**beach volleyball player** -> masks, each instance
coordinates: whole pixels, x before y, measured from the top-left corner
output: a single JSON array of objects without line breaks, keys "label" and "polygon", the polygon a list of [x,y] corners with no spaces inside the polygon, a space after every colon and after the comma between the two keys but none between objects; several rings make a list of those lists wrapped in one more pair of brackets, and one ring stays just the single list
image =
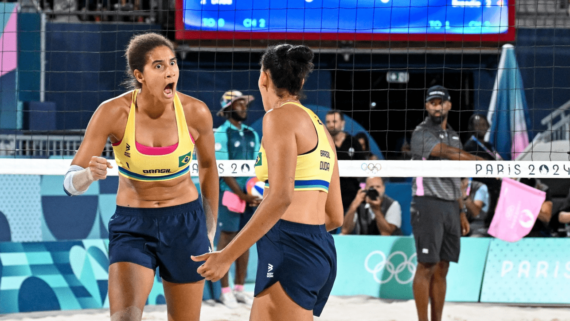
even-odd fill
[{"label": "beach volleyball player", "polygon": [[259,84],[264,108],[267,112],[263,120],[263,131],[262,144],[255,166],[257,178],[266,182],[264,199],[249,222],[241,231],[222,251],[200,255],[193,259],[205,262],[198,270],[206,279],[216,281],[226,273],[233,262],[256,242],[259,257],[255,288],[255,295],[250,320],[313,320],[313,315],[320,315],[331,291],[336,275],[336,253],[333,238],[327,231],[340,227],[343,222],[343,210],[341,198],[338,167],[334,143],[320,119],[312,111],[299,104],[299,96],[306,77],[312,69],[313,52],[307,46],[293,46],[284,44],[268,48],[262,57]]},{"label": "beach volleyball player", "polygon": [[[150,33],[132,37],[126,52],[129,74],[133,79],[134,90],[105,102],[96,110],[87,128],[84,139],[65,178],[64,187],[68,194],[75,195],[83,193],[94,181],[105,179],[110,163],[100,156],[107,140],[111,139],[120,176],[117,197],[117,208],[109,223],[109,293],[111,320],[141,320],[143,307],[152,288],[156,267],[162,277],[169,320],[199,320],[204,280],[195,270],[201,265],[189,259],[191,254],[210,251],[215,232],[219,190],[215,156],[211,114],[205,103],[176,92],[179,72],[172,44],[161,35]],[[197,151],[202,201],[189,174],[189,166],[195,147]]]}]

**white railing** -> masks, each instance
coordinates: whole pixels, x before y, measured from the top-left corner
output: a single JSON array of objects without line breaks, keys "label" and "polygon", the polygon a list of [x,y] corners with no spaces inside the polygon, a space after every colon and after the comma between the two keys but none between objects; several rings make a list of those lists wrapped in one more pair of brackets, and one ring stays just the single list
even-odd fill
[{"label": "white railing", "polygon": [[[0,156],[28,157],[35,158],[49,158],[53,156],[67,157],[74,156],[83,139],[83,135],[46,135],[2,134],[0,137]],[[109,158],[114,157],[111,143],[108,141],[101,156]]]},{"label": "white railing", "polygon": [[568,101],[546,117],[542,119],[541,124],[548,127],[544,132],[540,133],[535,137],[534,142],[546,142],[557,141],[561,140],[568,141],[570,138],[570,101]]}]

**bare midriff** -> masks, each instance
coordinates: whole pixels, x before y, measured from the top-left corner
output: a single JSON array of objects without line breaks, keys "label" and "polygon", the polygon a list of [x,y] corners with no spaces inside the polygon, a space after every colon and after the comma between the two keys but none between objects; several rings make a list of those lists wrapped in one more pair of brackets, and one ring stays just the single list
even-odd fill
[{"label": "bare midriff", "polygon": [[[294,192],[292,201],[288,208],[281,218],[281,219],[298,223],[313,225],[320,225],[325,224],[325,207],[328,194],[324,192],[314,190],[316,191],[296,191]],[[267,191],[271,188],[265,190]]]},{"label": "bare midriff", "polygon": [[184,204],[198,199],[198,191],[191,179],[190,175],[183,175],[185,176],[166,181],[150,182],[135,181],[119,175],[119,186],[117,196],[117,205],[139,208],[154,208],[174,206]]}]

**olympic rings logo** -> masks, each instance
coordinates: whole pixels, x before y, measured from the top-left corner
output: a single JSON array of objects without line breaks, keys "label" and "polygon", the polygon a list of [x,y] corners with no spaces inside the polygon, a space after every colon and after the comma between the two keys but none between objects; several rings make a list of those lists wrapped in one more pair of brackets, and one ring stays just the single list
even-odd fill
[{"label": "olympic rings logo", "polygon": [[[380,284],[384,284],[389,282],[393,277],[400,284],[408,284],[413,280],[416,270],[416,266],[413,262],[417,255],[416,252],[408,259],[405,253],[401,251],[395,251],[386,259],[385,254],[381,251],[372,251],[366,258],[364,264],[367,271],[372,274],[375,281]],[[369,260],[375,255],[379,255],[381,257],[381,261],[371,268]],[[392,259],[398,255],[402,256],[403,260],[396,268],[392,262]],[[407,269],[411,275],[408,279],[401,279],[399,274]],[[388,279],[383,280],[382,277],[384,271],[388,271],[389,275]],[[382,273],[380,277],[378,273]]]},{"label": "olympic rings logo", "polygon": [[368,172],[370,172],[374,174],[379,172],[382,168],[382,166],[378,163],[362,163],[361,166],[361,170]]}]

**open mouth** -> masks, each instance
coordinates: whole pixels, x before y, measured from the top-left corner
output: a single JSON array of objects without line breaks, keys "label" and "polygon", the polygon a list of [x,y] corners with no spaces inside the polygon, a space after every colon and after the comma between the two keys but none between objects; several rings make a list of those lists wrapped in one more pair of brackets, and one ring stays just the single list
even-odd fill
[{"label": "open mouth", "polygon": [[174,83],[170,83],[166,85],[164,89],[164,93],[168,96],[172,96],[173,92]]}]

